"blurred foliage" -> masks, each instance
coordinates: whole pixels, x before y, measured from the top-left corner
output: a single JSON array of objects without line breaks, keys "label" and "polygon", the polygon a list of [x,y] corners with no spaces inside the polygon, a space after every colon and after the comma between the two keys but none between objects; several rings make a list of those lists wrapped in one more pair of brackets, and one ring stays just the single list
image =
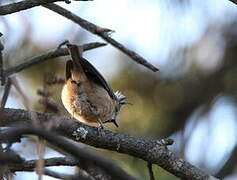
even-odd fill
[{"label": "blurred foliage", "polygon": [[[154,73],[134,63],[130,63],[129,57],[113,55],[113,58],[117,58],[122,62],[128,62],[120,64],[119,72],[111,80],[111,85],[114,90],[118,90],[128,97],[128,101],[134,105],[127,105],[123,107],[118,117],[119,130],[112,125],[106,125],[107,128],[128,134],[150,138],[163,138],[173,136],[178,133],[184,136],[186,127],[195,111],[201,107],[202,109],[198,119],[209,113],[218,96],[225,96],[230,98],[236,103],[237,91],[237,63],[236,59],[237,55],[237,24],[231,21],[220,25],[218,22],[210,23],[205,32],[200,38],[192,44],[184,47],[176,47],[175,52],[167,61],[166,66],[159,71],[161,72]],[[45,87],[44,80],[45,73],[53,73],[64,78],[65,58],[56,58],[28,69],[18,74],[19,80],[22,87],[31,100],[32,108],[38,111],[44,111],[44,106],[38,102],[41,97],[36,94],[38,89]],[[57,47],[45,47],[34,42],[30,39],[26,32],[19,42],[6,51],[5,57],[5,63],[6,67],[21,63],[29,57],[44,53]],[[148,176],[147,164],[143,161],[129,156],[118,154],[114,152],[103,151],[118,161],[120,165],[133,174],[147,180]],[[47,86],[47,90],[52,94],[51,98],[59,107],[61,115],[70,116],[62,105],[60,96],[62,87],[61,83],[56,85]],[[177,178],[156,166],[152,166],[158,180],[172,180]],[[186,136],[176,140],[177,143],[182,145],[174,150],[185,158],[186,142],[191,135],[192,129]],[[182,1],[180,0],[175,3],[182,3],[185,7],[189,5],[188,1]],[[208,164],[203,163],[198,165],[208,170]],[[236,166],[237,160],[231,162],[232,168]],[[224,164],[229,162],[227,157],[227,161],[217,166],[221,168]],[[202,147],[203,151],[207,151],[206,147]],[[228,157],[232,158],[231,151]],[[222,176],[228,175],[223,172]],[[237,148],[230,150],[234,152]],[[111,60],[107,63],[113,63]]]}]

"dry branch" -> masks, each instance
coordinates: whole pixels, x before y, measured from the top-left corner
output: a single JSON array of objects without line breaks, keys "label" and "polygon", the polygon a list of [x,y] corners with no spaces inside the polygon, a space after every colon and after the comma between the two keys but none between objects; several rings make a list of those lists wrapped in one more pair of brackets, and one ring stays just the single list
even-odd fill
[{"label": "dry branch", "polygon": [[135,180],[137,179],[133,177],[128,174],[124,171],[111,160],[107,158],[106,158],[99,153],[91,150],[82,148],[70,140],[64,137],[58,135],[48,130],[44,130],[44,128],[35,128],[34,126],[24,124],[26,125],[20,125],[17,127],[12,127],[2,131],[0,134],[0,141],[3,142],[9,143],[18,142],[20,138],[24,135],[36,135],[54,145],[56,149],[60,148],[65,154],[69,154],[75,157],[76,159],[81,160],[81,164],[83,161],[83,166],[85,166],[89,164],[94,164],[100,167],[110,175],[113,179],[118,180],[122,179],[131,180]]},{"label": "dry branch", "polygon": [[237,0],[228,0],[235,4],[237,4]]},{"label": "dry branch", "polygon": [[149,173],[150,180],[155,180],[154,173],[153,174],[152,164],[148,162],[147,166]]},{"label": "dry branch", "polygon": [[[44,159],[45,167],[60,166],[77,166],[84,169],[87,172],[97,180],[101,180],[101,176],[103,179],[104,180],[111,180],[111,176],[109,175],[99,167],[93,164],[89,164],[88,166],[84,166],[83,163],[83,161],[79,160],[74,159],[76,158],[68,157],[56,157],[52,158]],[[35,170],[37,160],[27,160],[29,161],[25,161],[19,165],[19,163],[17,164],[11,164],[10,163],[9,168],[11,172],[15,172],[20,171],[20,172],[24,171],[28,171],[31,172]]]},{"label": "dry branch", "polygon": [[[54,158],[44,159],[45,167],[60,166],[77,166],[79,162],[74,159],[70,157],[56,157],[58,158]],[[28,160],[30,161],[26,161],[19,163],[9,164],[8,166],[11,172],[23,172],[21,171],[31,172],[35,171],[36,164],[38,160]],[[51,171],[48,169],[44,168],[44,174],[50,176],[57,178],[64,179],[78,179],[91,180],[95,179],[91,177],[87,174],[87,175],[83,173],[79,173],[75,175],[69,175],[55,172]]]},{"label": "dry branch", "polygon": [[58,5],[52,3],[50,4],[42,5],[45,7],[67,18],[79,25],[83,28],[92,33],[99,36],[100,37],[112,45],[117,48],[124,53],[130,57],[136,62],[152,70],[153,71],[158,71],[158,69],[154,66],[145,60],[145,59],[135,52],[127,48],[123,45],[118,42],[112,38],[111,38],[109,32],[110,34],[111,30],[104,28],[102,28],[94,24],[87,21],[88,20],[83,19],[71,12],[63,8]]},{"label": "dry branch", "polygon": [[[52,129],[61,134],[70,138],[84,143],[96,147],[106,149],[130,155],[144,160],[153,164],[156,164],[176,176],[182,179],[217,179],[202,170],[194,166],[189,163],[178,157],[172,152],[167,149],[164,145],[163,141],[153,140],[149,140],[126,135],[111,131],[105,130],[99,133],[98,132],[97,128],[88,126],[81,123],[72,119],[65,118],[53,116],[53,115],[36,112],[37,118],[42,121],[47,121],[53,119],[57,119],[60,124]],[[12,123],[31,123],[30,115],[28,111],[16,109],[4,109],[3,113],[4,117],[0,122],[0,126],[8,126]]]},{"label": "dry branch", "polygon": [[[3,64],[3,55],[2,51],[4,50],[4,47],[0,39],[0,74],[1,84],[3,85],[5,82],[5,78],[3,73],[4,69]],[[0,33],[0,38],[2,35],[2,33]]]},{"label": "dry branch", "polygon": [[[69,157],[54,157],[56,158],[52,158],[44,159],[44,165],[45,167],[56,166],[77,166],[79,163],[79,161],[77,161],[73,158]],[[36,166],[37,160],[30,160],[23,162],[20,166],[17,164],[13,164],[9,165],[9,167],[12,172],[23,171],[34,171],[34,170]]]},{"label": "dry branch", "polygon": [[67,180],[95,180],[95,179],[87,174],[82,173],[78,173],[74,175],[70,175],[66,174],[53,171],[45,168],[44,170],[44,174],[48,176],[50,176],[58,179]]},{"label": "dry branch", "polygon": [[0,7],[0,15],[5,15],[17,12],[31,8],[37,6],[49,3],[51,3],[59,1],[64,1],[62,0],[26,0],[18,2],[5,5],[1,6]]},{"label": "dry branch", "polygon": [[3,95],[1,101],[0,111],[2,111],[4,108],[6,104],[10,91],[12,83],[10,78],[7,78],[7,82],[5,86]]},{"label": "dry branch", "polygon": [[[19,72],[32,66],[46,61],[47,60],[62,56],[66,56],[69,55],[67,48],[60,48],[55,50],[44,54],[30,58],[31,59],[26,60],[26,62],[15,66],[8,69],[4,71],[4,74],[6,77],[18,72]],[[100,47],[107,45],[104,43],[94,42],[96,43],[90,43],[82,45],[83,51],[85,51]]]}]

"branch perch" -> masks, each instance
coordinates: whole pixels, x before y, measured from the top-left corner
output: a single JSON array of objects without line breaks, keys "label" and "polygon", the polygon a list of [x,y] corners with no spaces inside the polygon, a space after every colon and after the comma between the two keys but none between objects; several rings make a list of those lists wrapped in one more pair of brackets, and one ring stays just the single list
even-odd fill
[{"label": "branch perch", "polygon": [[[53,115],[36,112],[37,119],[43,122],[44,121],[46,122],[50,120],[55,119],[59,122],[58,126],[51,129],[61,134],[70,138],[95,147],[100,148],[106,149],[130,155],[144,160],[153,164],[157,164],[158,165],[167,171],[178,177],[182,179],[189,179],[198,180],[202,179],[211,180],[217,179],[202,170],[194,166],[189,163],[178,157],[172,152],[167,149],[163,141],[151,140],[144,139],[126,135],[111,131],[105,130],[99,133],[96,127],[90,127],[72,119],[70,119],[54,116]],[[28,111],[16,109],[9,109],[5,108],[3,112],[4,117],[0,121],[0,126],[8,126],[13,123],[20,123],[18,124],[26,123],[30,124],[31,122],[30,115]]]},{"label": "branch perch", "polygon": [[[62,56],[66,56],[69,55],[67,48],[60,48],[55,50],[44,54],[30,58],[31,59],[26,60],[26,62],[15,66],[7,69],[7,70],[4,71],[4,76],[6,77],[18,72],[19,72],[34,65],[36,65],[50,59]],[[100,47],[107,45],[104,43],[94,42],[96,43],[90,43],[82,45],[83,51],[85,51]]]},{"label": "branch perch", "polygon": [[46,130],[42,128],[35,128],[34,126],[25,124],[20,126],[8,128],[7,130],[3,130],[0,134],[0,141],[8,143],[8,142],[12,143],[13,142],[18,142],[20,138],[24,135],[36,135],[46,140],[51,144],[57,147],[55,149],[59,148],[67,154],[69,153],[77,159],[82,161],[85,167],[88,164],[95,164],[102,168],[109,174],[110,174],[112,178],[118,180],[122,179],[131,180],[136,180],[138,179],[134,178],[128,174],[119,167],[112,161],[110,159],[106,158],[99,153],[88,149],[83,149],[73,142],[69,140],[64,137],[60,136],[53,132]]}]

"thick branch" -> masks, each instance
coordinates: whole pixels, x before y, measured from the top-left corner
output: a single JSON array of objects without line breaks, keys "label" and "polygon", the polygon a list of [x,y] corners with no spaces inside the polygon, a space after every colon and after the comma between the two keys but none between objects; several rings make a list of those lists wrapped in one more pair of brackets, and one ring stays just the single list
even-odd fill
[{"label": "thick branch", "polygon": [[[53,51],[51,51],[45,54],[30,58],[31,59],[26,60],[26,62],[15,66],[10,68],[6,70],[5,70],[4,74],[6,77],[13,74],[21,71],[34,65],[36,65],[40,63],[44,62],[47,60],[58,57],[63,56],[69,55],[67,48],[60,48]],[[100,43],[96,42],[94,43],[90,43],[82,45],[83,51],[85,51],[100,47],[107,45],[104,43]]]},{"label": "thick branch", "polygon": [[37,6],[42,5],[49,3],[51,3],[59,1],[64,1],[62,0],[25,0],[23,1],[22,1],[15,3],[5,5],[1,6],[0,7],[0,15],[5,15],[21,11],[27,9]]},{"label": "thick branch", "polygon": [[47,4],[43,6],[67,18],[71,20],[79,25],[83,28],[90,32],[99,36],[107,42],[117,48],[130,57],[136,62],[140,64],[145,66],[153,71],[158,71],[158,69],[154,66],[148,62],[142,57],[135,52],[126,48],[126,47],[118,42],[112,38],[110,36],[109,32],[111,32],[111,30],[104,28],[102,28],[81,18],[69,11],[63,8],[58,5],[51,3],[52,4]]},{"label": "thick branch", "polygon": [[[63,118],[37,112],[36,115],[39,120],[44,121],[48,121],[56,118],[59,123],[59,125],[53,129],[63,135],[65,135],[72,139],[76,140],[95,147],[106,149],[114,151],[121,153],[128,154],[142,159],[153,164],[157,164],[158,165],[169,172],[182,179],[215,179],[214,177],[208,174],[202,170],[194,166],[180,158],[176,156],[173,152],[169,151],[166,147],[162,145],[162,141],[144,139],[126,135],[106,130],[102,131],[99,134],[97,128],[87,126],[83,124],[72,119]],[[0,125],[4,125],[6,126],[11,123],[18,122],[22,124],[23,122],[27,123],[31,123],[30,116],[29,112],[23,110],[9,109],[4,109],[3,113],[5,117],[0,121]]]},{"label": "thick branch", "polygon": [[91,150],[82,148],[70,140],[58,135],[57,134],[47,130],[45,130],[42,128],[36,128],[30,125],[21,125],[21,126],[9,128],[5,130],[0,133],[0,141],[3,142],[11,142],[9,143],[15,142],[20,140],[18,139],[24,135],[36,135],[46,140],[53,145],[56,146],[56,149],[60,148],[64,153],[69,154],[73,156],[77,159],[82,161],[83,162],[83,166],[87,166],[89,164],[93,164],[97,165],[113,177],[113,179],[119,180],[121,179],[132,180],[136,180],[136,178],[134,178],[128,174],[119,167],[112,161],[110,159],[106,158],[99,153]]}]

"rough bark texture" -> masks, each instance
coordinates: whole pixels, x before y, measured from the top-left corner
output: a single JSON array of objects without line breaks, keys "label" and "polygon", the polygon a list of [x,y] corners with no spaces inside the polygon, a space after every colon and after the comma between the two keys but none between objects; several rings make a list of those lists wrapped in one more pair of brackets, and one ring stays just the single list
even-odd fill
[{"label": "rough bark texture", "polygon": [[33,112],[29,113],[28,111],[16,109],[4,109],[2,114],[3,118],[1,118],[0,125],[3,126],[8,126],[13,123],[31,123],[30,114],[35,113],[38,120],[42,122],[46,122],[52,120],[56,121],[58,126],[52,127],[54,131],[59,133],[72,139],[95,147],[106,149],[114,151],[121,153],[128,154],[142,159],[148,162],[158,165],[169,172],[182,179],[217,179],[202,170],[194,166],[189,163],[178,157],[172,152],[168,150],[166,146],[163,145],[163,141],[155,140],[149,140],[131,136],[122,134],[116,132],[105,130],[98,132],[97,128],[88,126],[74,120],[55,116],[49,114],[45,114],[37,112]]},{"label": "rough bark texture", "polygon": [[44,4],[51,3],[59,1],[64,1],[62,0],[27,0],[23,1],[15,3],[9,4],[2,6],[0,6],[0,15],[5,15],[17,12],[31,8],[37,6]]}]

